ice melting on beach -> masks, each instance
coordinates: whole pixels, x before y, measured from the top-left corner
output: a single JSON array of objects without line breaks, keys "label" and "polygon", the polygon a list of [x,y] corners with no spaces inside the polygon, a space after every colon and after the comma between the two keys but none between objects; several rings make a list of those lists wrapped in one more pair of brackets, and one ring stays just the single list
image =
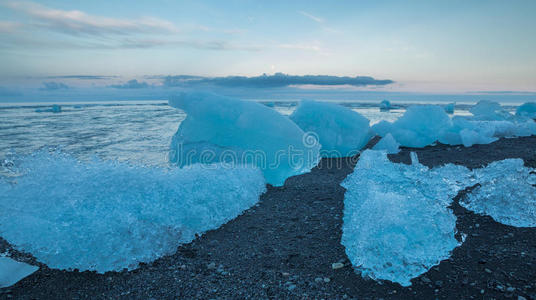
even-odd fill
[{"label": "ice melting on beach", "polygon": [[436,105],[422,105],[410,106],[402,117],[392,123],[386,121],[382,121],[372,126],[372,131],[381,136],[385,136],[389,133],[403,146],[420,148],[434,143],[438,141],[445,144],[471,146],[475,144],[487,144],[493,142],[502,137],[511,137],[528,136],[536,134],[536,121],[522,115],[513,115],[503,109],[498,103],[489,101],[481,101],[469,110],[474,116],[454,116],[451,120],[445,110]]},{"label": "ice melting on beach", "polygon": [[250,101],[245,101],[207,93],[184,93],[170,99],[169,104],[174,107],[184,110],[187,114],[187,118],[182,122],[172,140],[169,158],[171,163],[182,167],[194,163],[207,163],[224,162],[228,164],[238,165],[246,163],[255,165],[262,170],[268,183],[278,186],[283,185],[286,178],[308,172],[318,163],[320,146],[314,137],[308,136],[292,121],[274,110],[259,103]]},{"label": "ice melting on beach", "polygon": [[369,126],[369,120],[360,114],[340,105],[334,103],[318,102],[304,99],[290,117],[304,132],[315,133],[318,137],[322,148],[320,154],[324,157],[341,157],[352,156],[356,154],[365,146],[372,136],[372,133]]},{"label": "ice melting on beach", "polygon": [[534,119],[536,119],[536,102],[528,102],[519,106],[516,111],[516,115],[519,116],[526,117]]},{"label": "ice melting on beach", "polygon": [[470,193],[463,198],[460,202],[462,206],[479,214],[489,215],[496,221],[507,225],[519,227],[536,227],[536,170],[524,166],[523,160],[519,159],[508,159],[500,161],[494,162],[483,168],[474,170],[476,179],[480,184]]},{"label": "ice melting on beach", "polygon": [[16,283],[22,279],[30,275],[39,269],[37,266],[33,266],[25,263],[19,262],[7,257],[0,257],[0,288],[8,287]]},{"label": "ice melting on beach", "polygon": [[400,144],[394,139],[390,133],[388,133],[372,148],[375,150],[384,150],[389,154],[395,154],[401,151],[399,148]]},{"label": "ice melting on beach", "polygon": [[0,235],[17,249],[30,253],[51,268],[66,269],[93,270],[100,273],[135,268],[142,262],[150,262],[164,255],[175,253],[178,244],[190,242],[198,234],[216,228],[237,216],[256,203],[265,189],[265,182],[261,171],[254,167],[238,166],[230,168],[220,165],[194,165],[180,169],[135,166],[125,163],[97,160],[81,162],[66,154],[41,151],[33,155],[16,158],[14,171],[19,176],[0,179]]},{"label": "ice melting on beach", "polygon": [[418,163],[415,155],[413,155],[413,164],[409,165],[390,163],[385,152],[367,150],[362,153],[354,171],[341,185],[347,189],[345,196],[342,243],[351,262],[364,277],[380,280],[390,280],[405,286],[411,285],[411,279],[420,275],[450,256],[450,252],[461,243],[455,239],[456,227],[456,218],[448,207],[455,195],[469,184],[470,171],[464,167],[453,165],[430,169]]},{"label": "ice melting on beach", "polygon": [[387,133],[391,133],[395,140],[404,146],[413,147],[423,147],[431,144],[438,140],[442,131],[451,126],[451,120],[443,108],[437,105],[415,105],[409,107],[403,116],[393,123],[383,121],[373,126],[372,129],[381,136],[385,136]]}]

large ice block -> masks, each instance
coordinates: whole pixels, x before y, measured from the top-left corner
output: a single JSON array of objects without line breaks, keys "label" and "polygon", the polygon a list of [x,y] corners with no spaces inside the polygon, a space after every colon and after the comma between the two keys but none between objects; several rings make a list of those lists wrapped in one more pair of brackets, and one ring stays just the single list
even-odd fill
[{"label": "large ice block", "polygon": [[305,134],[293,121],[270,108],[257,102],[247,101],[206,93],[183,93],[170,99],[169,104],[186,112],[187,117],[180,125],[172,140],[169,158],[171,163],[183,166],[195,163],[207,163],[224,162],[228,165],[253,164],[262,170],[268,183],[278,186],[283,185],[286,178],[308,172],[318,163],[320,146],[314,135]]}]

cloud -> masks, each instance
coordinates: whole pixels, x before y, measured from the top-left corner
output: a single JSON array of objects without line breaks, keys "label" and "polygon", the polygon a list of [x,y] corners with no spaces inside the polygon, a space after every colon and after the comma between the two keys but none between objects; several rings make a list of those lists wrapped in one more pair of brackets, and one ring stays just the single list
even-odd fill
[{"label": "cloud", "polygon": [[89,80],[105,80],[110,79],[117,78],[117,76],[94,75],[65,75],[63,76],[48,76],[45,78],[54,79],[70,79]]},{"label": "cloud", "polygon": [[149,87],[149,84],[145,82],[139,82],[135,79],[131,80],[130,80],[126,83],[125,84],[111,85],[108,87],[119,89],[138,89],[145,88]]},{"label": "cloud", "polygon": [[[23,1],[0,0],[0,4],[13,10],[28,16],[31,22],[26,24],[0,21],[0,33],[8,33],[13,35],[8,39],[0,40],[0,47],[12,47],[16,45],[31,48],[45,48],[122,49],[145,49],[159,47],[176,47],[206,50],[221,50],[258,51],[259,47],[244,45],[236,45],[220,40],[204,40],[190,39],[178,34],[187,31],[213,31],[228,34],[244,33],[241,29],[216,29],[204,26],[188,27],[181,31],[175,24],[169,21],[153,17],[146,17],[134,19],[123,19],[92,15],[79,10],[64,10],[51,8],[38,3]],[[46,34],[38,38],[26,38],[22,35],[14,32],[20,28],[27,30],[43,30],[65,34],[72,36],[75,40],[52,39]]]},{"label": "cloud", "polygon": [[10,33],[14,32],[17,28],[21,27],[21,24],[19,23],[8,21],[0,21],[0,33]]},{"label": "cloud", "polygon": [[391,80],[378,80],[367,76],[345,77],[325,75],[306,75],[300,76],[277,73],[273,75],[268,75],[264,74],[260,76],[251,77],[239,76],[217,77],[202,77],[185,75],[171,76],[165,77],[162,84],[167,87],[203,85],[213,85],[227,87],[243,87],[266,88],[271,88],[286,87],[296,85],[331,86],[340,86],[344,85],[357,86],[371,86],[386,85],[395,82]]},{"label": "cloud", "polygon": [[59,82],[43,82],[43,87],[39,89],[43,91],[52,91],[64,89],[68,89],[69,88],[66,84]]},{"label": "cloud", "polygon": [[185,40],[161,39],[122,39],[118,44],[110,46],[109,48],[126,48],[139,49],[168,46],[175,47],[182,47],[203,50],[224,50],[258,51],[262,48],[255,46],[246,46],[230,44],[224,41],[207,41]]},{"label": "cloud", "polygon": [[108,34],[125,35],[137,33],[174,33],[179,31],[177,27],[171,22],[157,18],[151,17],[146,17],[135,19],[121,19],[91,15],[78,10],[63,10],[50,8],[40,4],[32,2],[20,1],[8,1],[2,3],[3,5],[27,15],[33,19],[40,21],[39,27],[45,27],[59,32],[77,35],[83,34],[90,35],[103,35]]},{"label": "cloud", "polygon": [[496,95],[536,95],[536,91],[470,91],[469,94]]},{"label": "cloud", "polygon": [[298,13],[318,23],[324,23],[325,21],[324,19],[316,16],[304,11],[298,11]]}]

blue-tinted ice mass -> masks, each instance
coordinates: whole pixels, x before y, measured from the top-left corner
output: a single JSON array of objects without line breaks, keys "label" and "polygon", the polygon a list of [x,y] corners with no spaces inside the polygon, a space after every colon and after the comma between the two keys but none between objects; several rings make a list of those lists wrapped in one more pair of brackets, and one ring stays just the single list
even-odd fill
[{"label": "blue-tinted ice mass", "polygon": [[519,106],[516,111],[516,115],[530,118],[535,119],[536,119],[536,102],[528,102]]},{"label": "blue-tinted ice mass", "polygon": [[[403,146],[421,148],[438,142],[451,145],[462,145],[469,147],[475,144],[488,144],[502,137],[511,137],[528,136],[536,134],[536,122],[525,115],[530,113],[521,112],[515,115],[503,110],[499,103],[484,100],[479,102],[469,110],[474,116],[455,116],[450,118],[445,110],[437,105],[417,105],[408,107],[403,116],[393,122],[382,121],[372,126],[372,130],[378,135],[383,137],[390,133],[396,141]],[[522,109],[530,112],[530,105]]]},{"label": "blue-tinted ice mass", "polygon": [[364,147],[373,135],[369,126],[369,120],[360,114],[340,105],[333,103],[320,102],[308,100],[302,100],[297,108],[290,117],[305,133],[314,133],[319,139],[321,146],[321,157],[348,157],[357,154],[360,149]]},{"label": "blue-tinted ice mass", "polygon": [[450,103],[446,105],[445,105],[444,109],[446,110],[444,111],[448,113],[446,114],[454,114],[455,109],[455,105],[457,104],[454,103]]},{"label": "blue-tinted ice mass", "polygon": [[412,152],[412,165],[392,163],[388,159],[385,151],[366,150],[362,153],[353,173],[346,178],[341,185],[347,189],[344,201],[344,210],[342,243],[350,260],[356,269],[362,276],[378,280],[389,280],[405,286],[411,285],[411,279],[420,275],[450,256],[451,251],[461,243],[455,239],[456,229],[456,218],[448,207],[458,192],[468,187],[475,187],[459,201],[462,206],[479,214],[488,215],[501,224],[519,227],[536,227],[536,170],[525,167],[522,159],[508,159],[494,162],[483,168],[470,170],[462,166],[450,164],[430,169],[418,163],[417,156]]},{"label": "blue-tinted ice mass", "polygon": [[0,288],[8,287],[16,283],[22,279],[30,275],[39,269],[37,266],[33,266],[22,262],[19,262],[7,257],[0,257]]},{"label": "blue-tinted ice mass", "polygon": [[448,207],[458,191],[466,187],[469,181],[466,177],[459,178],[460,174],[468,174],[469,170],[461,166],[449,165],[431,170],[419,163],[414,154],[412,165],[390,163],[384,151],[367,150],[362,153],[353,173],[346,178],[341,185],[347,189],[344,201],[344,209],[342,243],[351,262],[363,276],[378,280],[389,280],[405,286],[411,285],[410,279],[418,276],[448,257],[453,249],[461,244],[455,237],[456,231],[456,217]]},{"label": "blue-tinted ice mass", "polygon": [[474,190],[463,198],[460,202],[462,206],[479,214],[487,215],[491,216],[494,220],[503,224],[518,227],[536,227],[536,170],[524,166],[523,160],[519,159],[508,159],[500,161],[492,162],[487,167],[474,170],[476,180],[479,184]]},{"label": "blue-tinted ice mass", "polygon": [[388,111],[392,108],[391,105],[390,101],[386,100],[382,100],[379,105],[380,111]]},{"label": "blue-tinted ice mass", "polygon": [[388,133],[382,138],[381,138],[379,142],[374,145],[373,149],[376,150],[382,150],[386,151],[387,154],[395,154],[401,151],[400,150],[399,146],[401,145],[396,141],[390,133]]},{"label": "blue-tinted ice mass", "polygon": [[265,190],[265,182],[261,172],[255,167],[241,165],[230,168],[220,165],[194,165],[180,169],[136,166],[125,163],[95,159],[88,162],[81,162],[66,154],[41,151],[32,155],[15,159],[16,169],[12,170],[16,176],[0,179],[0,235],[17,249],[33,254],[36,259],[52,268],[71,270],[75,269],[102,272],[136,268],[140,262],[150,262],[164,255],[173,254],[180,244],[189,242],[198,234],[216,228],[234,218],[258,202],[260,196]]},{"label": "blue-tinted ice mass", "polygon": [[224,162],[230,165],[250,164],[255,165],[261,169],[267,182],[275,186],[281,186],[288,177],[305,173],[315,166],[320,158],[319,152],[320,145],[314,136],[305,134],[294,122],[270,108],[257,102],[247,101],[206,93],[183,93],[169,100],[169,106],[181,109],[186,112],[187,117],[180,125],[172,140],[169,158],[171,163],[183,166],[195,163],[205,163]]}]

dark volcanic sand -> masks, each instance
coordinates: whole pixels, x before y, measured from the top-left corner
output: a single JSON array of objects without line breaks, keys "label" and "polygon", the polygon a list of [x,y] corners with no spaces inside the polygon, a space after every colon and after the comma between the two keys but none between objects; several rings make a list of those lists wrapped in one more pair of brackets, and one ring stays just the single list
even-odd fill
[{"label": "dark volcanic sand", "polygon": [[[536,229],[511,227],[499,224],[489,217],[475,215],[456,204],[463,191],[455,198],[454,211],[458,218],[457,229],[468,236],[464,244],[453,251],[453,256],[412,281],[413,286],[406,288],[390,282],[380,283],[363,278],[352,269],[340,243],[344,190],[339,184],[352,170],[355,162],[348,159],[326,159],[310,173],[289,178],[284,187],[269,187],[258,205],[217,230],[208,232],[191,243],[180,247],[176,254],[161,259],[130,272],[99,274],[87,272],[71,272],[52,270],[42,265],[40,270],[10,288],[0,290],[0,298],[141,298],[145,299],[192,298],[210,299],[215,298],[354,298],[365,299],[374,298],[465,299],[470,298],[487,299],[513,297],[536,298]],[[395,162],[409,162],[409,151],[416,151],[421,162],[429,167],[449,163],[461,164],[473,168],[481,167],[493,161],[508,158],[523,158],[527,166],[536,167],[536,136],[524,138],[504,139],[489,145],[479,145],[468,148],[441,145],[419,149],[403,149],[401,153],[390,157]],[[345,267],[333,271],[332,263],[343,262]],[[19,259],[34,261],[30,256],[14,253]],[[9,246],[0,239],[0,252]]]}]

